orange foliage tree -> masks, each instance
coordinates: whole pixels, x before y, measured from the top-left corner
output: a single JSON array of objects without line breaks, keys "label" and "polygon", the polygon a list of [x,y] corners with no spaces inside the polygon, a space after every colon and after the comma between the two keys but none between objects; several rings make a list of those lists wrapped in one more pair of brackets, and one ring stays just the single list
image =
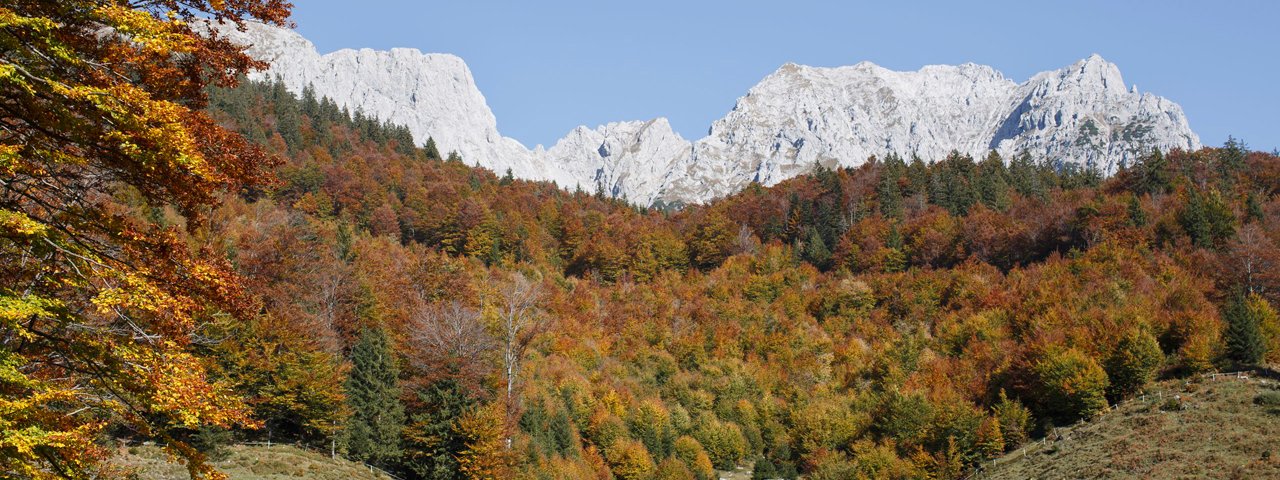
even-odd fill
[{"label": "orange foliage tree", "polygon": [[124,424],[143,436],[159,438],[186,461],[193,477],[219,477],[180,436],[200,426],[254,426],[243,403],[210,376],[192,350],[198,328],[220,314],[245,317],[255,309],[226,263],[214,255],[197,254],[179,240],[179,229],[160,220],[137,220],[136,212],[172,209],[183,215],[188,231],[196,231],[220,193],[259,184],[270,159],[236,134],[221,129],[202,110],[206,84],[232,85],[248,69],[260,66],[227,40],[196,31],[203,18],[236,22],[252,19],[283,25],[290,6],[281,0],[147,0],[135,2],[73,0],[58,2],[19,0],[0,5],[0,278],[0,433],[0,476],[23,478],[88,478],[101,471],[104,452],[91,441],[106,424]]}]

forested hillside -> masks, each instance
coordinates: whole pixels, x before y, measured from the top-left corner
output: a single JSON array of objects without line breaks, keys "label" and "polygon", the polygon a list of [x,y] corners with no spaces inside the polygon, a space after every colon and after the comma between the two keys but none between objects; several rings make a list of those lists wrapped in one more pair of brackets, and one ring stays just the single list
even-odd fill
[{"label": "forested hillside", "polygon": [[[1027,157],[876,158],[857,168],[822,169],[768,188],[757,185],[706,205],[655,209],[475,168],[444,145],[415,146],[408,130],[345,111],[307,91],[297,99],[278,84],[243,83],[244,74],[267,67],[225,38],[200,27],[209,19],[288,26],[290,5],[282,0],[146,0],[135,2],[13,0],[0,6],[0,364],[0,478],[127,478],[166,455],[194,478],[225,479],[218,465],[253,449],[236,443],[300,444],[317,460],[323,450],[412,479],[709,479],[719,470],[750,469],[757,478],[963,478],[979,465],[1061,425],[1089,418],[1163,380],[1173,382],[1215,369],[1266,368],[1280,360],[1280,249],[1280,159],[1231,140],[1221,148],[1150,153],[1108,178]],[[303,471],[368,466],[316,460]],[[1257,414],[1274,415],[1276,397],[1259,395]]]},{"label": "forested hillside", "polygon": [[[1280,324],[1275,316],[1278,159],[1233,141],[1223,148],[1152,154],[1111,179],[1019,158],[881,159],[856,169],[822,170],[770,188],[756,187],[706,206],[668,213],[467,167],[466,159],[412,147],[406,130],[343,112],[310,94],[296,100],[279,85],[253,84],[213,94],[215,118],[283,157],[276,184],[231,198],[212,213],[213,225],[190,240],[226,254],[265,306],[252,321],[212,325],[219,339],[203,352],[248,401],[271,435],[324,445],[334,436],[346,455],[414,477],[709,478],[713,470],[754,463],[758,478],[960,477],[977,462],[1016,447],[1056,423],[1075,422],[1140,391],[1156,377],[1176,377],[1227,366],[1275,361],[1280,352]],[[181,222],[172,212],[138,206],[159,222]],[[235,437],[258,438],[265,430],[237,430]]]}]

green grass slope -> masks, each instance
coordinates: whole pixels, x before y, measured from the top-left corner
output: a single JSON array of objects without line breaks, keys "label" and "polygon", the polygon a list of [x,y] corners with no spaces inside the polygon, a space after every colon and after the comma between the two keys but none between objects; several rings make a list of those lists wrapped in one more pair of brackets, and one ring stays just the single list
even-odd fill
[{"label": "green grass slope", "polygon": [[[225,448],[225,455],[213,463],[219,470],[228,475],[231,480],[272,480],[295,479],[338,480],[389,480],[389,476],[372,472],[363,465],[342,459],[332,459],[327,455],[290,446],[275,445],[271,447],[238,445]],[[124,450],[114,459],[117,464],[134,469],[137,480],[184,480],[190,478],[184,466],[170,461],[158,446],[136,446]]]},{"label": "green grass slope", "polygon": [[1095,420],[1052,434],[1042,443],[1038,441],[1005,456],[971,477],[977,479],[1066,479],[1083,478],[1182,479],[1186,478],[1243,479],[1280,478],[1280,407],[1257,398],[1268,393],[1273,397],[1280,393],[1276,380],[1225,378],[1160,383],[1144,398],[1131,400]]}]

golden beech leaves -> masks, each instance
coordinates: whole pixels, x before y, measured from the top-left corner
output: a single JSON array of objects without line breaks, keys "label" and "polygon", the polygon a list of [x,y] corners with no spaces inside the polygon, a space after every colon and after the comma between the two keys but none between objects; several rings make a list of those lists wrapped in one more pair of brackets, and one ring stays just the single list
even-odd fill
[{"label": "golden beech leaves", "polygon": [[89,478],[106,471],[100,461],[105,453],[93,440],[106,424],[116,424],[162,441],[187,462],[193,476],[218,477],[199,453],[177,440],[173,433],[206,425],[253,428],[257,424],[228,386],[213,380],[192,347],[196,327],[219,311],[241,316],[255,309],[224,258],[193,250],[174,229],[129,215],[130,209],[173,207],[184,216],[187,231],[201,229],[203,216],[224,192],[264,183],[273,160],[237,135],[219,128],[202,110],[206,84],[233,85],[237,76],[260,65],[224,39],[200,35],[193,26],[205,17],[234,22],[252,19],[282,25],[290,5],[277,0],[197,1],[152,0],[131,2],[73,0],[60,2],[17,0],[0,6],[0,228],[0,354],[0,475],[33,478]]}]

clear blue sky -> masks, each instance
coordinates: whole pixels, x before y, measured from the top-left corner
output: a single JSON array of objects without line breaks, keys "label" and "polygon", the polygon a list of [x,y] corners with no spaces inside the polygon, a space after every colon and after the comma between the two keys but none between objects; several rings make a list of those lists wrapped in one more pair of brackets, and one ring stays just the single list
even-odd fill
[{"label": "clear blue sky", "polygon": [[1280,148],[1280,9],[1280,1],[1234,1],[1134,0],[1049,2],[1023,1],[887,1],[877,2],[648,0],[644,1],[491,1],[295,0],[294,19],[299,30],[324,53],[343,48],[415,47],[424,51],[452,53],[465,59],[499,121],[499,131],[528,145],[550,145],[578,124],[593,126],[612,121],[668,117],[677,131],[690,140],[702,137],[712,121],[723,116],[751,86],[786,62],[823,66],[850,65],[865,59],[895,70],[914,70],[923,65],[971,62],[991,65],[1019,83],[1039,71],[1061,68],[1094,52],[1119,65],[1127,83],[1179,102],[1205,145],[1221,145],[1230,133],[1259,151]]}]

